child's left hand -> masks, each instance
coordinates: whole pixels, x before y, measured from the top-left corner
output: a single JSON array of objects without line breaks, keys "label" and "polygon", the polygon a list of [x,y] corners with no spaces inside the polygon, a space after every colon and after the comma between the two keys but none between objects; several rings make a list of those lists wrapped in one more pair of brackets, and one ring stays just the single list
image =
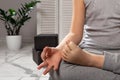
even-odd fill
[{"label": "child's left hand", "polygon": [[74,43],[71,41],[67,43],[66,44],[63,49],[62,55],[62,59],[66,61],[71,63],[83,65],[87,65],[87,64],[89,60],[89,54],[88,54],[85,52],[79,47]]}]

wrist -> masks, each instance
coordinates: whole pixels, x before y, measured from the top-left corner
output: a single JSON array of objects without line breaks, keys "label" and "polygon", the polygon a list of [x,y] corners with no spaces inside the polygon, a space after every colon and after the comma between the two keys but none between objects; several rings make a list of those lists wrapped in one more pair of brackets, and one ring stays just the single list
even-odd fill
[{"label": "wrist", "polygon": [[85,60],[86,58],[85,64],[86,66],[93,67],[94,63],[93,64],[94,60],[93,57],[94,59],[94,55],[91,53],[87,51],[83,50],[83,54],[85,55]]},{"label": "wrist", "polygon": [[104,60],[104,56],[102,55],[98,55],[94,54],[92,55],[91,56],[91,64],[92,62],[91,66],[93,67],[100,68],[100,70],[103,66]]},{"label": "wrist", "polygon": [[58,46],[56,46],[56,49],[61,50],[61,48],[58,44]]},{"label": "wrist", "polygon": [[99,55],[95,54],[85,51],[84,51],[86,54],[87,60],[88,58],[87,62],[87,66],[99,68],[102,68],[103,67],[104,59],[104,55]]}]

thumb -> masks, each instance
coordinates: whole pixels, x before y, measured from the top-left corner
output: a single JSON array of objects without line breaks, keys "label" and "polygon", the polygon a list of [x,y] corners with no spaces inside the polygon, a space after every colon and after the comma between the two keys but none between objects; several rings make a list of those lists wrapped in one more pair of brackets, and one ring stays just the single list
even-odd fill
[{"label": "thumb", "polygon": [[41,54],[41,57],[43,61],[47,59],[46,58],[50,55],[51,55],[51,48],[47,46],[43,49],[43,50]]},{"label": "thumb", "polygon": [[52,54],[52,48],[51,47],[47,47],[46,56],[47,57],[51,56]]}]

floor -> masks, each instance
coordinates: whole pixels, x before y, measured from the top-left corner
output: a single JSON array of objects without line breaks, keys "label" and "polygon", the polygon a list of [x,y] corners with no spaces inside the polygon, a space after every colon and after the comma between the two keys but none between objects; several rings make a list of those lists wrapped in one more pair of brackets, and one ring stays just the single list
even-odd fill
[{"label": "floor", "polygon": [[42,74],[42,73],[44,69],[40,70],[37,70],[37,66],[32,59],[32,52],[33,44],[27,43],[24,44],[22,48],[18,51],[12,51],[8,50],[5,43],[4,42],[0,42],[0,80],[48,80],[49,76],[49,74],[45,75]]}]

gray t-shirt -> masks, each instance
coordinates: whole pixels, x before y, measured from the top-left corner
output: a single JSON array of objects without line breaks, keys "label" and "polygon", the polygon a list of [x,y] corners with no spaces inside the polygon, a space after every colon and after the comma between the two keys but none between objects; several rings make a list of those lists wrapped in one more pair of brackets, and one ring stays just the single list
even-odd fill
[{"label": "gray t-shirt", "polygon": [[86,48],[90,48],[107,49],[120,49],[120,1],[118,0],[85,0],[86,11],[86,15],[85,26],[83,41],[82,42],[81,47]]},{"label": "gray t-shirt", "polygon": [[103,55],[105,56],[103,67],[104,70],[108,70],[116,74],[119,74],[120,76],[120,0],[84,0],[86,9],[86,17],[85,15],[86,21],[85,19],[84,34],[83,39],[80,46],[85,49],[93,53]]}]

